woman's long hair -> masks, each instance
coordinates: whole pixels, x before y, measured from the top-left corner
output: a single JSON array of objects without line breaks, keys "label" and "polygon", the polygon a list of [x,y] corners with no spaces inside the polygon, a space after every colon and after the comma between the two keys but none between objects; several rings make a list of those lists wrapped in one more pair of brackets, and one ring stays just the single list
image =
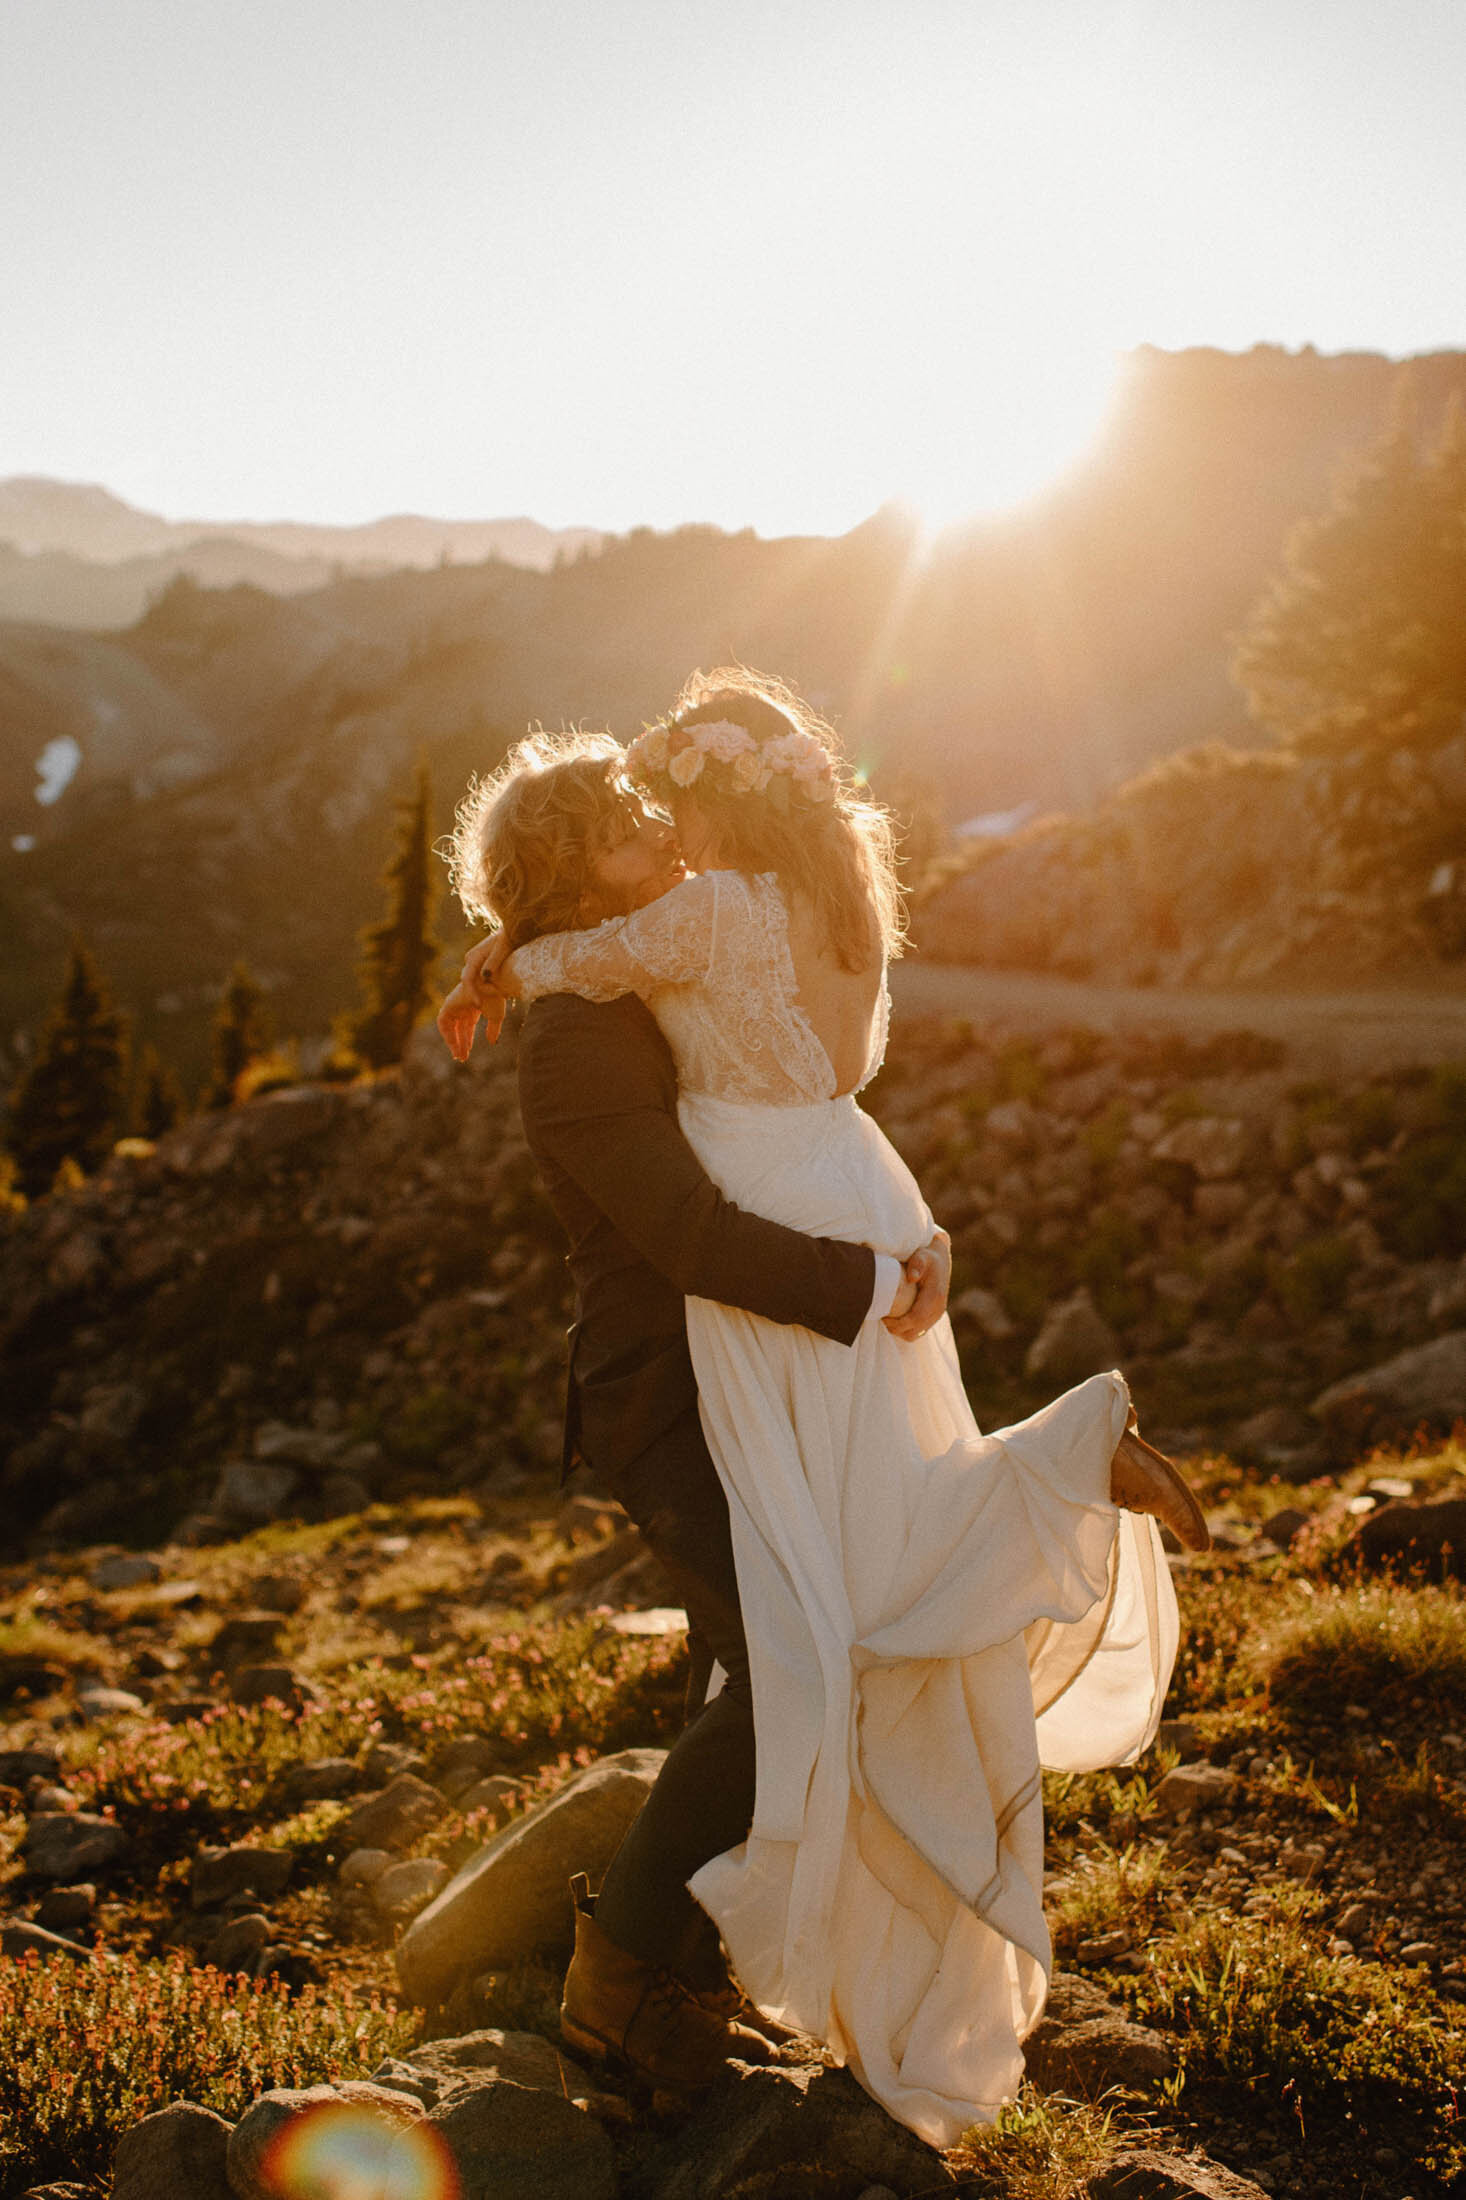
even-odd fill
[{"label": "woman's long hair", "polygon": [[[749,873],[773,871],[784,890],[810,904],[830,950],[843,968],[854,972],[868,967],[878,942],[892,958],[901,954],[906,928],[890,815],[864,791],[842,755],[837,735],[815,710],[782,681],[739,665],[691,675],[664,722],[670,731],[723,720],[742,727],[762,746],[796,732],[814,737],[831,759],[828,800],[797,799],[781,807],[759,792],[735,792],[721,774],[703,773],[692,790],[714,829],[719,858]],[[662,800],[676,799],[671,780],[654,790]]]},{"label": "woman's long hair", "polygon": [[498,770],[484,780],[474,780],[455,814],[455,829],[444,850],[454,889],[468,917],[503,930],[512,949],[544,933],[573,929],[589,922],[585,902],[593,887],[589,866],[596,855],[616,846],[629,828],[624,753],[611,735],[574,732],[553,735],[538,731],[515,744]]}]

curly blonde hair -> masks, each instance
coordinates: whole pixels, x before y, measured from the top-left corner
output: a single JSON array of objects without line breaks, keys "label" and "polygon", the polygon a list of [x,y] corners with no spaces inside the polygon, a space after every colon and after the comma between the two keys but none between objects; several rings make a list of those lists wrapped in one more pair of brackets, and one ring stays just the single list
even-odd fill
[{"label": "curly blonde hair", "polygon": [[515,745],[495,773],[473,782],[455,813],[455,828],[443,851],[455,891],[467,915],[503,931],[512,949],[542,934],[574,929],[587,923],[587,896],[593,894],[592,861],[624,840],[629,826],[624,752],[610,734],[574,731],[553,735],[537,730]]},{"label": "curly blonde hair", "polygon": [[[725,772],[705,771],[691,790],[714,829],[719,855],[742,871],[774,871],[782,887],[810,903],[832,953],[844,969],[858,971],[869,965],[873,949],[872,918],[881,946],[893,959],[901,953],[907,927],[897,872],[894,835],[890,814],[865,791],[841,753],[838,736],[810,705],[783,681],[740,665],[692,674],[662,724],[669,732],[722,721],[744,728],[761,748],[794,734],[813,738],[829,759],[828,791],[820,801],[775,802],[759,791],[740,790]],[[675,805],[680,790],[671,775],[658,772],[645,781],[655,800]]]}]

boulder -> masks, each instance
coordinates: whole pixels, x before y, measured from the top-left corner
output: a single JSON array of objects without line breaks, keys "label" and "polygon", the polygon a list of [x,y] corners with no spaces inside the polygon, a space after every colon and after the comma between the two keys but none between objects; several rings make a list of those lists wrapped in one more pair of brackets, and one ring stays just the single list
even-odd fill
[{"label": "boulder", "polygon": [[1268,2200],[1263,2187],[1202,2155],[1177,2156],[1150,2149],[1126,2148],[1092,2176],[1084,2188],[1085,2200]]},{"label": "boulder", "polygon": [[384,1785],[404,1773],[425,1775],[428,1763],[422,1754],[406,1745],[378,1741],[369,1748],[362,1762],[362,1777],[370,1786]]},{"label": "boulder", "polygon": [[185,2200],[233,2200],[225,2169],[230,2125],[214,2111],[187,2101],[178,2101],[150,2115],[121,2135],[115,2154],[112,2200]]},{"label": "boulder", "polygon": [[1342,1561],[1354,1560],[1367,1571],[1422,1571],[1435,1581],[1466,1579],[1466,1498],[1451,1498],[1415,1503],[1392,1503],[1364,1517],[1345,1543],[1340,1554]]},{"label": "boulder", "polygon": [[1120,1340],[1096,1308],[1087,1288],[1082,1288],[1051,1309],[1025,1357],[1025,1372],[1031,1377],[1066,1386],[1115,1366],[1121,1354]]},{"label": "boulder", "polygon": [[114,1591],[157,1583],[161,1577],[161,1568],[156,1560],[143,1554],[115,1553],[101,1558],[92,1569],[90,1577],[91,1585],[101,1591]]},{"label": "boulder", "polygon": [[1027,2075],[1040,2090],[1096,2098],[1112,2085],[1135,2089],[1168,2077],[1175,2067],[1174,2053],[1160,2034],[1129,2019],[1121,2007],[1089,1980],[1059,1972],[1052,1980],[1043,2018],[1025,2043]]},{"label": "boulder", "polygon": [[8,1786],[23,1790],[31,1779],[58,1780],[63,1768],[58,1752],[41,1746],[0,1751],[0,1786]]},{"label": "boulder", "polygon": [[368,1796],[354,1808],[342,1824],[338,1842],[347,1852],[361,1848],[401,1848],[409,1845],[441,1820],[448,1808],[445,1797],[435,1788],[411,1773],[403,1773],[376,1795]]},{"label": "boulder", "polygon": [[636,1748],[602,1760],[573,1776],[556,1795],[499,1831],[411,1924],[395,1951],[402,1990],[420,2006],[444,2002],[460,1976],[502,1966],[543,1947],[567,1952],[573,1939],[573,1911],[567,1883],[574,1872],[600,1873],[644,1803],[666,1756],[661,1750]]},{"label": "boulder", "polygon": [[80,1689],[77,1698],[77,1707],[84,1720],[90,1723],[114,1717],[135,1716],[144,1712],[147,1708],[142,1698],[127,1690],[96,1685]]},{"label": "boulder", "polygon": [[364,1847],[352,1850],[344,1857],[338,1869],[338,1880],[346,1887],[370,1887],[391,1866],[393,1859],[389,1851],[379,1848]]},{"label": "boulder", "polygon": [[595,2082],[582,2067],[551,2042],[534,2033],[485,2028],[465,2035],[427,2042],[413,2050],[413,2067],[434,2077],[440,2083],[461,2082],[470,2072],[497,2077],[527,2088],[545,2090],[571,2098],[593,2091]]},{"label": "boulder", "polygon": [[[700,2200],[737,2191],[818,2191],[821,2200],[857,2200],[875,2182],[903,2193],[934,2194],[955,2181],[942,2156],[889,2117],[848,2072],[815,2065],[758,2067],[732,2062],[726,2076],[688,2116],[658,2155],[648,2182],[659,2200]],[[817,2166],[818,2184],[783,2187],[778,2178],[793,2165]]]},{"label": "boulder", "polygon": [[270,1943],[274,1929],[266,1916],[259,1912],[248,1912],[229,1919],[208,1944],[205,1951],[205,1961],[222,1971],[252,1971],[261,1953]]},{"label": "boulder", "polygon": [[360,1782],[360,1773],[351,1759],[329,1757],[301,1762],[292,1767],[286,1777],[286,1792],[292,1802],[300,1803],[343,1799],[354,1791]]},{"label": "boulder", "polygon": [[[372,2182],[380,2190],[418,2191],[425,2182],[408,2127],[417,2127],[422,2115],[421,2104],[400,2091],[358,2080],[298,2089],[276,2089],[258,2098],[231,2132],[227,2146],[227,2178],[232,2200],[279,2200],[283,2189],[306,2189],[303,2178],[286,2185],[278,2156],[266,2175],[266,2161],[280,2135],[298,2119],[309,2119],[312,2148],[312,2189],[332,2190],[349,2182],[361,2189],[364,2155],[370,2147]],[[330,2168],[333,2150],[337,2152],[334,2177]]]},{"label": "boulder", "polygon": [[94,1882],[84,1882],[70,1886],[59,1886],[48,1889],[37,1906],[36,1922],[49,1931],[65,1933],[89,1921],[95,1908],[97,1891]]},{"label": "boulder", "polygon": [[296,1711],[312,1701],[320,1702],[319,1692],[309,1680],[287,1665],[278,1663],[241,1664],[232,1674],[229,1691],[232,1702],[244,1707],[253,1707],[274,1700]]},{"label": "boulder", "polygon": [[246,1892],[268,1901],[282,1892],[291,1875],[295,1859],[292,1851],[239,1844],[224,1848],[204,1846],[195,1855],[191,1877],[191,1898],[194,1909],[220,1907]]},{"label": "boulder", "polygon": [[128,1837],[117,1823],[97,1815],[66,1811],[42,1811],[29,1819],[21,1844],[29,1871],[38,1876],[64,1882],[72,1882],[86,1872],[104,1867],[122,1856],[129,1846]]},{"label": "boulder", "polygon": [[1457,1420],[1466,1419],[1466,1329],[1457,1329],[1329,1386],[1315,1398],[1310,1409],[1336,1447],[1352,1454],[1360,1447],[1391,1436],[1408,1438],[1419,1427],[1448,1431]]},{"label": "boulder", "polygon": [[1180,1162],[1190,1166],[1203,1181],[1236,1178],[1246,1158],[1248,1138],[1246,1122],[1236,1118],[1192,1117],[1177,1122],[1157,1139],[1150,1151],[1154,1160]]},{"label": "boulder", "polygon": [[220,1469],[218,1479],[209,1500],[208,1512],[223,1521],[243,1527],[271,1522],[287,1509],[300,1486],[300,1476],[293,1467],[252,1460],[227,1461]]},{"label": "boulder", "polygon": [[275,1649],[283,1627],[282,1615],[271,1611],[245,1610],[232,1614],[221,1622],[209,1645],[210,1655],[218,1667],[227,1671],[241,1664],[257,1663]]},{"label": "boulder", "polygon": [[615,2200],[617,2185],[613,2149],[601,2126],[560,2092],[528,2087],[494,2076],[455,2088],[446,2101],[429,2113],[425,2128],[445,2142],[461,2181],[464,2200]]}]

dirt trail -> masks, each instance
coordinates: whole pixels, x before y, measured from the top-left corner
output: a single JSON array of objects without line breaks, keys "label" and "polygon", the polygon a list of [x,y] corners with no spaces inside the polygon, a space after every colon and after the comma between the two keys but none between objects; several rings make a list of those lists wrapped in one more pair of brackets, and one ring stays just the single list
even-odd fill
[{"label": "dirt trail", "polygon": [[891,986],[895,1015],[950,1014],[1032,1029],[1077,1025],[1108,1032],[1162,1027],[1201,1037],[1220,1031],[1249,1030],[1286,1041],[1291,1064],[1322,1075],[1349,1075],[1408,1064],[1466,1060],[1466,975],[1434,990],[1416,987],[1350,992],[1175,991],[1106,985],[1037,974],[912,959],[893,968]]}]

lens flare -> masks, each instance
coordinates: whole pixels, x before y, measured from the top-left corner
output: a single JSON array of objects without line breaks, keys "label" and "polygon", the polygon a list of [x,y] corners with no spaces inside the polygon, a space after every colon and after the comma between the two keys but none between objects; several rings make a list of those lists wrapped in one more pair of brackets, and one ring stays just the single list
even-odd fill
[{"label": "lens flare", "polygon": [[462,2200],[461,2182],[446,2144],[434,2127],[416,2122],[388,2122],[379,2112],[344,2101],[309,2108],[291,2120],[274,2138],[261,2161],[262,2180],[278,2200]]}]

